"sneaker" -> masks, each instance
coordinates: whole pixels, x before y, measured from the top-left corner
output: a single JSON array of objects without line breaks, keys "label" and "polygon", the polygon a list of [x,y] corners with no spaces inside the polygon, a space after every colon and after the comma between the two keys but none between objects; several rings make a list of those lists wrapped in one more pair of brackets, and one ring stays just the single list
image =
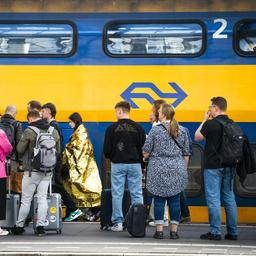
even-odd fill
[{"label": "sneaker", "polygon": [[181,216],[180,221],[180,223],[186,224],[190,224],[191,222],[191,217],[189,216],[185,217]]},{"label": "sneaker", "polygon": [[11,233],[14,235],[22,235],[25,231],[24,227],[21,227],[15,226],[11,229]]},{"label": "sneaker", "polygon": [[0,229],[0,236],[5,236],[9,234],[9,232],[8,231],[1,228]]},{"label": "sneaker", "polygon": [[38,236],[42,236],[45,235],[44,227],[42,226],[37,226],[36,229],[36,233]]},{"label": "sneaker", "polygon": [[109,229],[114,232],[119,232],[123,231],[123,224],[121,223],[116,223]]},{"label": "sneaker", "polygon": [[163,239],[163,231],[155,231],[155,235],[154,233],[153,238],[158,239]]},{"label": "sneaker", "polygon": [[171,230],[170,235],[170,239],[179,239],[179,236],[177,232],[172,232]]},{"label": "sneaker", "polygon": [[79,209],[78,209],[75,211],[70,213],[68,217],[64,219],[64,221],[69,222],[71,222],[76,219],[84,213]]},{"label": "sneaker", "polygon": [[200,239],[205,240],[221,240],[221,235],[217,235],[216,233],[216,235],[209,232],[205,234],[202,234],[200,237]]},{"label": "sneaker", "polygon": [[226,234],[224,238],[228,240],[238,240],[238,239],[237,235]]}]

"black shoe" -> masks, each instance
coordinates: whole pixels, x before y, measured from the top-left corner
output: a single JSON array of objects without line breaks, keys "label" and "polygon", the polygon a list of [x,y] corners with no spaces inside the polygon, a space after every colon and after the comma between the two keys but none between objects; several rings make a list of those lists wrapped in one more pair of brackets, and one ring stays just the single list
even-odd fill
[{"label": "black shoe", "polygon": [[170,232],[170,239],[179,239],[179,236],[177,232]]},{"label": "black shoe", "polygon": [[238,239],[237,235],[226,234],[224,238],[228,240],[238,240]]},{"label": "black shoe", "polygon": [[45,235],[44,227],[43,226],[40,226],[36,227],[36,233],[38,236],[42,236]]},{"label": "black shoe", "polygon": [[21,227],[15,226],[11,229],[11,233],[14,235],[22,235],[25,231],[24,227]]},{"label": "black shoe", "polygon": [[202,234],[200,237],[200,239],[205,240],[221,240],[221,235],[216,235],[209,232],[205,234]]},{"label": "black shoe", "polygon": [[163,231],[155,231],[155,235],[154,233],[153,238],[158,239],[163,239]]}]

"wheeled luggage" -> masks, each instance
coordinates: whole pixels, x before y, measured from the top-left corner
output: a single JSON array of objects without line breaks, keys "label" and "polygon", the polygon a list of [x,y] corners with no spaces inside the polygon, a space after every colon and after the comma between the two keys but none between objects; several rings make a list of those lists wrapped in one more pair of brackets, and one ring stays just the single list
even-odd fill
[{"label": "wheeled luggage", "polygon": [[[101,198],[101,211],[100,216],[101,230],[108,230],[112,225],[111,219],[112,213],[112,198],[111,189],[106,189],[102,191]],[[131,200],[130,198],[130,194],[128,190],[126,190],[124,191],[123,202],[123,206],[122,204],[123,210],[123,216],[125,216],[129,209],[130,204]]]},{"label": "wheeled luggage", "polygon": [[14,227],[18,218],[18,214],[20,205],[20,195],[16,194],[11,194],[10,176],[11,168],[11,164],[9,159],[7,162],[7,168],[8,186],[8,193],[6,197],[6,219],[4,220],[0,220],[0,227],[7,229],[10,229]]},{"label": "wheeled luggage", "polygon": [[[62,233],[62,216],[61,199],[61,195],[57,193],[52,193],[52,186],[51,181],[49,187],[49,192],[47,196],[47,200],[48,206],[46,222],[46,226],[44,226],[44,230],[47,231],[56,231],[58,235]],[[36,234],[36,227],[38,212],[38,199],[36,194],[34,197],[34,208],[33,225],[34,231]]]},{"label": "wheeled luggage", "polygon": [[146,206],[143,204],[133,204],[130,208],[125,218],[125,222],[127,230],[133,237],[144,237],[145,235],[146,226],[147,210]]}]

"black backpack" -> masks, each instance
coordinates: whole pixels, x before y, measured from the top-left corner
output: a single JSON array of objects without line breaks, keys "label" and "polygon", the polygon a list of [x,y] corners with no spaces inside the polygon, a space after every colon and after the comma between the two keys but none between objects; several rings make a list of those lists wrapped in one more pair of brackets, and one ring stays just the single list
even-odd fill
[{"label": "black backpack", "polygon": [[0,128],[4,131],[7,136],[9,141],[11,144],[13,148],[13,153],[16,145],[15,137],[16,131],[15,123],[17,122],[14,120],[9,120],[1,119],[0,124]]},{"label": "black backpack", "polygon": [[240,126],[231,120],[225,121],[217,118],[213,120],[215,120],[222,125],[223,129],[222,136],[221,145],[217,155],[218,155],[219,158],[223,167],[231,167],[235,166],[243,160],[243,148],[245,141],[245,136]]}]

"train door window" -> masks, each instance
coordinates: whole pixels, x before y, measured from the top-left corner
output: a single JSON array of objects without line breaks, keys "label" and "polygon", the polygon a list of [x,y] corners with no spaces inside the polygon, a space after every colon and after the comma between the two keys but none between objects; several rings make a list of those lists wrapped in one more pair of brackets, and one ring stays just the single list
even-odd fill
[{"label": "train door window", "polygon": [[[251,173],[253,174],[247,174],[247,176],[243,184],[241,184],[238,178],[239,177],[236,177],[235,184],[235,192],[238,196],[243,197],[255,197],[256,195],[256,173]],[[256,158],[256,144],[252,144],[252,149],[255,156]]]},{"label": "train door window", "polygon": [[116,57],[140,57],[151,56],[174,57],[193,57],[201,55],[205,49],[206,39],[206,30],[204,24],[198,21],[153,22],[143,22],[112,22],[106,25],[104,29],[104,50],[109,56]]},{"label": "train door window", "polygon": [[234,44],[235,50],[239,55],[244,56],[256,56],[256,20],[244,20],[239,22],[235,25],[234,32]]},{"label": "train door window", "polygon": [[73,54],[75,49],[75,28],[73,24],[65,23],[58,23],[56,24],[35,22],[18,23],[13,22],[11,23],[4,22],[6,23],[0,22],[0,57],[7,56],[23,57],[36,56],[44,56],[48,57],[55,56],[69,56]]},{"label": "train door window", "polygon": [[197,197],[201,195],[203,191],[203,149],[201,145],[195,143],[194,142],[192,146],[193,149],[193,153],[190,159],[189,165],[188,168],[188,184],[185,190],[188,197]]}]

